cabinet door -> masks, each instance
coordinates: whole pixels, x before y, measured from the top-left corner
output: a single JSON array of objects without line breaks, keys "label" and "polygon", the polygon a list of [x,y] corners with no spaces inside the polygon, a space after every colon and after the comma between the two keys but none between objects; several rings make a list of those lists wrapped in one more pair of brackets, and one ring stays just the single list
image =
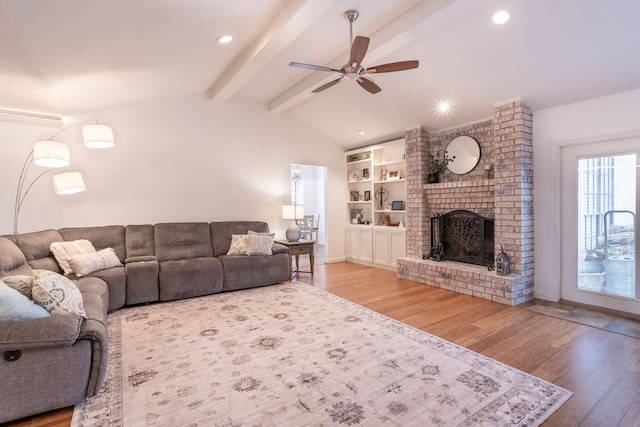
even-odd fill
[{"label": "cabinet door", "polygon": [[359,238],[358,229],[354,227],[347,227],[346,232],[346,255],[347,259],[357,259],[359,256],[359,241],[358,243]]},{"label": "cabinet door", "polygon": [[364,262],[372,263],[373,259],[373,253],[372,228],[363,228],[357,230],[359,233],[359,259]]},{"label": "cabinet door", "polygon": [[373,233],[374,237],[373,239],[374,243],[374,263],[380,265],[389,266],[389,231],[382,229],[374,229]]},{"label": "cabinet door", "polygon": [[394,230],[389,232],[389,252],[390,256],[389,265],[393,267],[397,267],[397,259],[401,258],[406,256],[406,234],[405,230]]}]

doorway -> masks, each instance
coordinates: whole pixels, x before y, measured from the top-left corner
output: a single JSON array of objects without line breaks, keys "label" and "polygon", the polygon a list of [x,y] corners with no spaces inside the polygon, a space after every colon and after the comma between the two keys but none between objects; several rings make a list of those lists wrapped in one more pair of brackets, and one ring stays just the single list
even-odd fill
[{"label": "doorway", "polygon": [[326,184],[326,167],[320,166],[296,164],[291,164],[291,204],[304,205],[304,211],[305,215],[312,215],[316,216],[317,231],[314,236],[314,240],[316,240],[315,251],[315,264],[322,264],[326,259],[326,235],[327,237],[326,220],[325,190]]},{"label": "doorway", "polygon": [[638,262],[637,255],[638,243],[636,237],[640,182],[640,139],[609,141],[565,147],[561,155],[561,171],[562,249],[561,297],[565,300],[636,314],[640,313],[640,290],[637,272]]}]

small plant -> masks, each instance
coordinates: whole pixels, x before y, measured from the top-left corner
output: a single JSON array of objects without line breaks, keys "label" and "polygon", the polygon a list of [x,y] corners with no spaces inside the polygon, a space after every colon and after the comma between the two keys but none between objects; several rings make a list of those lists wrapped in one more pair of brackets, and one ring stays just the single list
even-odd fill
[{"label": "small plant", "polygon": [[[444,171],[451,159],[446,156],[442,159],[439,157],[429,153],[429,172],[430,182],[438,182],[437,180],[441,173]],[[433,177],[435,177],[437,181],[432,181]]]}]

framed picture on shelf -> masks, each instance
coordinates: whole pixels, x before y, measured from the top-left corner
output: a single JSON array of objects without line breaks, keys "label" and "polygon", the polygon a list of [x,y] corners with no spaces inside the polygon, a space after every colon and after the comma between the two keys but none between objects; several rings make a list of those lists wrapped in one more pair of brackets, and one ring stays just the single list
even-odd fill
[{"label": "framed picture on shelf", "polygon": [[403,201],[392,201],[391,210],[402,210],[404,209],[404,205]]},{"label": "framed picture on shelf", "polygon": [[355,202],[359,201],[360,200],[360,196],[359,191],[350,191],[350,201]]},{"label": "framed picture on shelf", "polygon": [[364,192],[364,199],[365,201],[369,201],[371,200],[370,196],[370,192],[371,191],[367,190],[365,191]]},{"label": "framed picture on shelf", "polygon": [[399,175],[399,171],[395,170],[396,171],[389,171],[387,176],[387,180],[397,180],[400,178]]},{"label": "framed picture on shelf", "polygon": [[370,177],[369,172],[369,168],[364,168],[362,172],[362,178],[364,179],[368,179]]}]

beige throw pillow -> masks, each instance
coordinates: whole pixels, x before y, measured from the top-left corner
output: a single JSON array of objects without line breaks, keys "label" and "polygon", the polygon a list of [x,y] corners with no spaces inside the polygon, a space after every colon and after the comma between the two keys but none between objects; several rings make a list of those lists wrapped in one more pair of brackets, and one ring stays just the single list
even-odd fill
[{"label": "beige throw pillow", "polygon": [[70,279],[52,271],[44,270],[34,270],[35,274],[34,284],[32,293],[34,302],[43,307],[52,314],[75,314],[86,318],[86,313],[83,304],[82,295],[77,287]]},{"label": "beige throw pillow", "polygon": [[90,241],[83,239],[80,240],[50,243],[50,249],[59,265],[62,269],[65,275],[73,274],[74,272],[67,260],[72,256],[77,255],[91,253],[96,253],[96,250]]},{"label": "beige throw pillow", "polygon": [[272,255],[272,247],[275,239],[271,236],[265,235],[260,235],[248,234],[248,243],[249,247],[246,255],[255,256],[263,256]]},{"label": "beige throw pillow", "polygon": [[229,251],[228,250],[227,255],[247,255],[249,247],[248,239],[248,235],[232,235],[232,239]]},{"label": "beige throw pillow", "polygon": [[67,259],[69,264],[76,276],[81,277],[93,272],[122,265],[113,248],[106,248],[95,253],[74,255]]}]

